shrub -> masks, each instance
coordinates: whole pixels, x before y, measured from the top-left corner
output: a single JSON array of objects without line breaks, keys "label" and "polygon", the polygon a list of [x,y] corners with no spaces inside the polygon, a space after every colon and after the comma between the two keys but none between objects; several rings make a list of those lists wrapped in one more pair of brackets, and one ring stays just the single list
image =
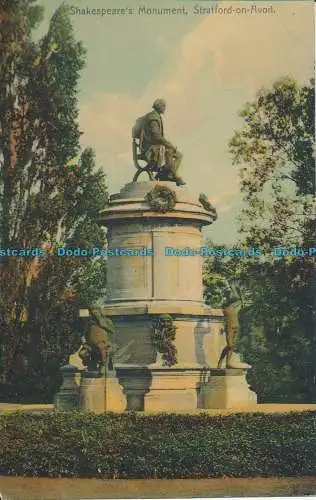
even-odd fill
[{"label": "shrub", "polygon": [[193,415],[163,414],[142,415],[131,412],[120,414],[109,413],[98,415],[76,411],[68,413],[30,414],[22,412],[0,416],[0,475],[64,477],[135,478],[183,478],[281,476],[316,475],[316,412],[309,411],[300,413],[278,414],[240,414],[225,416],[210,416],[207,412]]}]

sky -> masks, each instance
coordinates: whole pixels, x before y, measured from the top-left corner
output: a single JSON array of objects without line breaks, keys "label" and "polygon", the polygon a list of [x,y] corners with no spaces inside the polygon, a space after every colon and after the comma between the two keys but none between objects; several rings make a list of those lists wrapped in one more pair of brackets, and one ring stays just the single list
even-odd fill
[{"label": "sky", "polygon": [[[267,2],[222,1],[218,2],[182,0],[74,0],[69,3],[72,21],[77,39],[82,41],[87,51],[86,66],[82,73],[80,82],[79,115],[83,147],[90,146],[95,150],[97,164],[106,172],[110,195],[118,191],[131,180],[135,172],[131,150],[131,129],[136,118],[150,111],[154,98],[163,97],[168,102],[164,120],[166,137],[174,143],[183,154],[181,173],[191,193],[205,192],[217,209],[220,218],[205,233],[217,243],[233,243],[237,238],[237,217],[242,205],[237,168],[233,164],[227,145],[235,130],[242,129],[243,123],[238,114],[246,102],[254,100],[259,89],[272,86],[275,81],[285,76],[293,77],[300,83],[307,83],[314,73],[314,17],[313,2],[288,0]],[[187,15],[138,15],[138,9],[141,5],[147,9],[176,7],[186,9]],[[95,15],[82,12],[87,8],[131,8],[135,13],[128,15]],[[56,0],[45,0],[45,19],[40,29],[45,30],[50,17],[62,1]],[[195,14],[199,7],[208,8],[217,5],[223,9],[231,7],[236,11],[231,14]],[[252,5],[257,6],[257,12],[238,13],[237,8],[248,8]],[[272,6],[274,13],[258,13],[260,8]]]}]

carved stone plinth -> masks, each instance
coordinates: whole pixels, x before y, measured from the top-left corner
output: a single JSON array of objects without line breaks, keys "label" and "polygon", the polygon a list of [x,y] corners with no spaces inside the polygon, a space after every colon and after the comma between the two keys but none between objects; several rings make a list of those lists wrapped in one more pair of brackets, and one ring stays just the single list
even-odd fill
[{"label": "carved stone plinth", "polygon": [[201,367],[197,366],[184,366],[164,367],[153,364],[146,367],[129,365],[117,367],[119,381],[122,386],[127,399],[127,405],[126,410],[145,411],[145,412],[158,411],[169,411],[173,412],[182,411],[189,411],[197,408],[198,396],[198,392],[201,376]]},{"label": "carved stone plinth", "polygon": [[80,378],[80,374],[78,370],[75,366],[69,364],[64,366],[60,369],[63,377],[63,381],[58,393],[56,394],[55,399],[55,406],[57,411],[68,411],[79,408],[79,396]]},{"label": "carved stone plinth", "polygon": [[[203,295],[202,270],[204,258],[208,253],[202,243],[202,228],[212,223],[215,219],[196,194],[192,195],[186,187],[178,187],[173,182],[161,181],[127,183],[119,192],[111,196],[109,205],[99,213],[98,223],[107,228],[108,248],[106,253],[95,248],[95,255],[107,256],[107,290],[103,312],[112,319],[115,326],[115,343],[118,348],[113,359],[119,380],[127,400],[126,409],[139,411],[164,410],[172,411],[202,408],[226,408],[254,404],[255,398],[249,389],[245,377],[246,371],[216,370],[212,375],[210,370],[215,369],[226,344],[223,313],[204,304]],[[178,364],[174,367],[160,369],[148,366],[155,362],[156,356],[152,338],[153,326],[162,313],[170,315],[176,328],[174,344]],[[172,208],[164,211],[150,201],[153,190],[159,191],[162,186],[176,201]],[[207,381],[202,381],[203,369],[209,370]]]},{"label": "carved stone plinth", "polygon": [[[116,330],[116,343],[122,355],[115,358],[114,364],[147,365],[153,362],[155,357],[152,347],[151,337],[153,324],[161,314],[170,314],[175,323],[176,331],[175,346],[177,350],[178,363],[209,365],[216,367],[221,352],[225,345],[225,339],[220,332],[223,326],[223,316],[222,311],[212,309],[203,302],[202,272],[203,258],[198,252],[202,245],[202,227],[212,223],[212,216],[203,208],[196,195],[192,195],[186,187],[178,187],[172,182],[146,182],[132,182],[125,185],[120,192],[111,196],[109,207],[101,212],[98,222],[107,228],[108,246],[112,253],[107,260],[107,298],[103,312],[113,320]],[[153,209],[147,201],[147,195],[158,186],[174,191],[177,201],[173,209],[163,213]],[[130,255],[125,252],[139,251],[138,255]]]},{"label": "carved stone plinth", "polygon": [[80,400],[79,405],[81,410],[86,411],[97,413],[103,413],[105,410],[105,377],[98,377],[97,373],[91,372],[84,372],[82,375],[80,389]]},{"label": "carved stone plinth", "polygon": [[120,384],[126,397],[126,406],[125,410],[144,411],[144,403],[145,395],[149,390],[151,379],[150,371],[145,366],[129,365],[124,366],[117,366],[116,371]]},{"label": "carved stone plinth", "polygon": [[127,404],[126,397],[115,373],[116,372],[111,372],[106,375],[105,381],[105,410],[113,412],[123,412],[126,408]]},{"label": "carved stone plinth", "polygon": [[181,411],[189,411],[197,408],[197,404],[198,390],[201,370],[196,367],[181,367],[177,365],[174,367],[149,367],[151,375],[151,383],[150,390],[145,396],[144,410],[149,412],[152,411],[170,411],[174,412]]},{"label": "carved stone plinth", "polygon": [[257,397],[255,393],[251,391],[247,382],[246,377],[247,369],[205,369],[201,375],[200,391],[198,408],[213,409],[238,408],[255,406],[257,403]]}]

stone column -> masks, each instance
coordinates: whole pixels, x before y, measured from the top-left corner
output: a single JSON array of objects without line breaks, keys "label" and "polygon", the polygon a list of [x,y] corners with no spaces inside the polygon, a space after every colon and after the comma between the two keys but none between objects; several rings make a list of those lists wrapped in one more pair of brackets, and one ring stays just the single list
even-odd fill
[{"label": "stone column", "polygon": [[123,388],[127,403],[125,410],[144,411],[144,403],[145,395],[149,390],[151,383],[151,378],[150,373],[147,367],[141,366],[122,365],[116,367],[117,374],[120,384]]},{"label": "stone column", "polygon": [[[116,251],[120,249],[140,251],[138,256],[125,255],[109,256],[107,274],[108,280],[105,313],[110,316],[116,327],[116,341],[121,352],[126,348],[124,355],[115,359],[115,363],[146,365],[154,362],[155,354],[152,348],[151,335],[153,322],[162,314],[171,314],[177,328],[175,343],[178,351],[178,363],[188,365],[205,364],[204,335],[212,335],[212,346],[219,350],[221,343],[214,338],[219,335],[219,328],[213,329],[212,325],[213,321],[222,321],[222,311],[213,311],[203,302],[202,271],[203,259],[198,252],[202,245],[202,226],[211,224],[212,218],[199,202],[185,187],[177,187],[173,182],[132,182],[123,187],[120,193],[111,196],[110,206],[100,213],[99,223],[108,228],[108,248]],[[146,200],[146,195],[157,186],[166,187],[175,193],[177,202],[173,209],[163,213],[154,210]],[[218,360],[220,352],[211,357]]]},{"label": "stone column", "polygon": [[[109,206],[100,213],[98,223],[108,229],[108,274],[107,297],[103,312],[114,321],[116,329],[115,341],[119,354],[114,357],[114,363],[127,400],[127,408],[137,410],[167,409],[176,412],[180,407],[184,409],[227,407],[233,407],[242,400],[246,404],[250,399],[244,372],[240,374],[215,371],[207,381],[202,381],[200,375],[204,374],[204,370],[215,369],[225,344],[223,313],[208,306],[203,302],[202,268],[205,252],[201,252],[203,227],[213,222],[212,214],[203,208],[196,195],[192,195],[186,187],[177,187],[175,183],[162,181],[129,182],[118,193],[111,196]],[[170,314],[176,327],[175,345],[177,352],[177,365],[160,371],[150,368],[156,358],[152,340],[153,323],[163,314]],[[147,194],[161,186],[170,191],[176,203],[164,213],[148,202]]]}]

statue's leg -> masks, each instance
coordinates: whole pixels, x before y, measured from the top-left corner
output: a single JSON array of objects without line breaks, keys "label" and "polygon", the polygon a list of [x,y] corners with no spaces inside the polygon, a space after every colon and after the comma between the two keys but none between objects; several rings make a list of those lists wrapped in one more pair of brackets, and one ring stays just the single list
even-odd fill
[{"label": "statue's leg", "polygon": [[150,147],[148,151],[148,163],[157,164],[158,164],[159,160],[160,148],[159,146],[154,145]]},{"label": "statue's leg", "polygon": [[184,183],[182,179],[178,175],[178,170],[180,166],[182,159],[182,155],[179,151],[175,151],[171,148],[167,148],[165,154],[165,158],[166,166],[169,172],[168,179],[177,183],[177,185],[183,185]]},{"label": "statue's leg", "polygon": [[148,176],[150,181],[153,181],[154,180],[154,176],[151,170],[149,168],[148,170],[146,169]]},{"label": "statue's leg", "polygon": [[228,348],[227,353],[226,360],[226,364],[227,368],[232,367],[232,360],[234,352],[232,348]]},{"label": "statue's leg", "polygon": [[174,153],[172,149],[170,148],[166,148],[165,153],[165,169],[167,170],[168,174],[168,179],[174,181],[175,179],[173,172],[173,163],[174,161],[173,157]]},{"label": "statue's leg", "polygon": [[238,327],[232,327],[231,330],[228,341],[227,365],[227,368],[245,369],[251,367],[247,363],[241,362],[239,357],[236,353],[236,343],[239,331]]},{"label": "statue's leg", "polygon": [[236,334],[236,328],[232,327],[232,325],[228,324],[227,327],[226,341],[227,345],[227,351],[226,362],[227,368],[230,364],[232,355],[234,351],[235,342]]},{"label": "statue's leg", "polygon": [[172,174],[173,172],[174,177],[177,177],[177,173],[179,169],[183,156],[179,151],[176,151],[173,155]]},{"label": "statue's leg", "polygon": [[97,343],[96,346],[98,350],[99,360],[99,374],[100,376],[104,376],[106,375],[106,371],[108,354],[108,346],[106,342],[102,341]]},{"label": "statue's leg", "polygon": [[177,185],[184,185],[185,183],[182,178],[178,175],[178,172],[183,156],[179,151],[177,151],[173,154],[172,173]]},{"label": "statue's leg", "polygon": [[225,358],[227,357],[229,349],[228,346],[225,346],[221,354],[220,358],[218,362],[217,368],[219,369],[222,368],[222,364]]}]

